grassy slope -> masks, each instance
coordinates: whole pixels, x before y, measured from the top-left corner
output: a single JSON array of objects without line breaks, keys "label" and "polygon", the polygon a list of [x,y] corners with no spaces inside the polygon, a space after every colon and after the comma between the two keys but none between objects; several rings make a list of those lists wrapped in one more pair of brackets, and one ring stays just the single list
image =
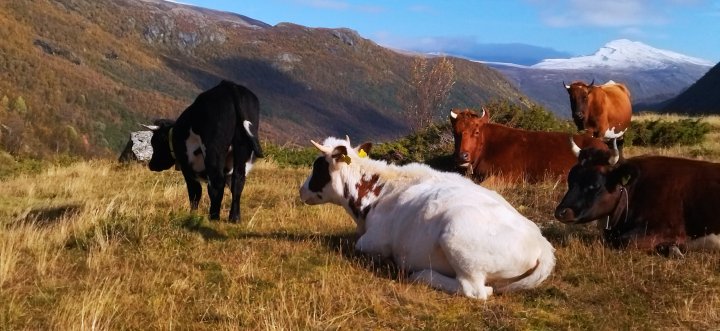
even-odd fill
[{"label": "grassy slope", "polygon": [[[0,324],[9,329],[77,329],[94,327],[116,329],[180,328],[199,329],[317,329],[337,328],[370,329],[653,329],[679,328],[706,329],[720,326],[720,260],[715,254],[691,253],[681,261],[630,251],[612,251],[601,246],[594,226],[567,227],[552,221],[552,210],[565,187],[549,182],[534,186],[490,182],[485,185],[500,192],[523,213],[540,225],[557,250],[558,265],[549,280],[535,290],[492,297],[487,303],[450,295],[418,285],[409,284],[393,269],[352,254],[354,225],[344,210],[336,206],[305,206],[297,199],[297,189],[310,170],[306,168],[282,168],[271,162],[261,162],[253,171],[246,186],[241,224],[209,223],[203,218],[209,201],[204,196],[200,215],[188,214],[185,186],[178,172],[152,173],[139,165],[124,167],[103,160],[53,167],[37,173],[9,177],[0,182],[0,290]],[[711,141],[699,146],[665,151],[686,156],[693,148],[720,149]],[[645,152],[629,147],[628,155]],[[720,160],[716,153],[710,153],[708,159]]]}]

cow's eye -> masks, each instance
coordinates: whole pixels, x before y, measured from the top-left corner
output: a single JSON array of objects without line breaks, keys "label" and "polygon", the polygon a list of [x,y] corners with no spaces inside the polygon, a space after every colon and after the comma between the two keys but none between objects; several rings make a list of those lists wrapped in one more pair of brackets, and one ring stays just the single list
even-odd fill
[{"label": "cow's eye", "polygon": [[473,133],[473,135],[477,136],[478,134],[479,136],[479,130],[475,130]]}]

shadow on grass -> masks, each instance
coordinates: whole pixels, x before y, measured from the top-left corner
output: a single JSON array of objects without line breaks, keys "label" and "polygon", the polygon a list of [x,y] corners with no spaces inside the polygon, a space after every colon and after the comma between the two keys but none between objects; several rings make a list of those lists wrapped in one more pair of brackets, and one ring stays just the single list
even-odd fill
[{"label": "shadow on grass", "polygon": [[67,218],[77,214],[81,211],[83,206],[80,204],[66,204],[57,206],[28,209],[15,218],[13,225],[24,225],[31,224],[39,226],[49,226],[56,223],[65,218]]},{"label": "shadow on grass", "polygon": [[202,236],[204,240],[209,241],[224,241],[228,239],[228,236],[207,225],[204,217],[195,214],[191,214],[186,216],[179,219],[182,227],[192,232],[196,232]]},{"label": "shadow on grass", "polygon": [[589,245],[602,240],[599,232],[593,223],[582,225],[566,225],[559,223],[552,223],[542,227],[542,234],[555,246],[567,246],[571,240],[575,239],[586,245]]},{"label": "shadow on grass", "polygon": [[354,232],[350,233],[330,234],[302,234],[283,232],[262,233],[248,232],[243,232],[232,236],[232,238],[241,239],[262,239],[281,240],[295,242],[318,242],[324,246],[330,251],[338,254],[344,258],[373,273],[378,276],[390,279],[396,279],[404,277],[403,273],[391,259],[385,259],[357,252],[354,247],[356,240],[356,235]]},{"label": "shadow on grass", "polygon": [[241,240],[246,239],[266,239],[279,241],[302,242],[317,242],[346,259],[371,272],[378,276],[393,279],[404,278],[403,274],[391,259],[385,259],[356,252],[355,248],[356,236],[355,232],[332,234],[309,233],[275,232],[265,233],[249,232],[241,227],[226,227],[219,222],[208,222],[206,218],[197,214],[188,214],[173,218],[174,222],[186,230],[200,234],[207,241],[225,241],[229,239]]}]

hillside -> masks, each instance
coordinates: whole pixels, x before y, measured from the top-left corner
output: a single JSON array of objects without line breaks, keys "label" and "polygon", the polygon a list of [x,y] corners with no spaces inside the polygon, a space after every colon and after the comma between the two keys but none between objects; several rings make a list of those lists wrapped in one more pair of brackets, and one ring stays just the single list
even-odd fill
[{"label": "hillside", "polygon": [[691,114],[716,114],[720,113],[720,62],[710,70],[700,79],[681,94],[669,102],[663,109],[665,112]]},{"label": "hillside", "polygon": [[[174,118],[202,91],[215,85],[221,79],[230,79],[247,86],[260,97],[262,117],[261,132],[264,138],[279,143],[304,143],[310,138],[349,134],[358,139],[382,140],[406,133],[408,128],[402,115],[403,103],[398,96],[407,91],[412,57],[383,48],[347,29],[310,28],[287,23],[271,26],[244,16],[161,1],[119,0],[37,0],[0,2],[0,67],[5,73],[0,79],[0,143],[10,153],[46,156],[53,153],[106,156],[113,155],[121,149],[129,132],[138,128],[138,123],[161,117]],[[448,101],[448,106],[475,106],[490,99],[506,98],[516,102],[526,98],[497,72],[484,65],[460,59],[453,59],[458,79]]]}]

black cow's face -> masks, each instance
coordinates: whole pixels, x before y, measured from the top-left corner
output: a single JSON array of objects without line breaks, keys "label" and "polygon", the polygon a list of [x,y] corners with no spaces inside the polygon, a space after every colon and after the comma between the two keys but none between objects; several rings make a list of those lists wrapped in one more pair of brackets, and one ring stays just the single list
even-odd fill
[{"label": "black cow's face", "polygon": [[314,161],[313,165],[312,172],[300,189],[300,196],[302,201],[311,205],[320,204],[330,202],[330,197],[333,196],[331,181],[331,161],[328,161],[325,156],[320,156]]},{"label": "black cow's face", "polygon": [[631,174],[623,164],[618,163],[618,153],[616,145],[612,150],[592,148],[587,148],[580,151],[578,157],[578,163],[570,171],[568,178],[568,190],[555,210],[555,218],[564,223],[586,223],[610,215],[617,206],[620,196],[620,183],[627,184]]},{"label": "black cow's face", "polygon": [[[326,139],[325,145],[320,145],[314,142],[313,143],[323,154],[314,161],[312,171],[299,190],[301,200],[306,203],[312,205],[326,203],[341,203],[347,194],[347,185],[344,186],[342,182],[342,169],[349,166],[352,162],[352,158],[358,159],[367,156],[372,147],[372,143],[365,143],[354,148],[350,145],[349,138],[342,140],[333,137]],[[362,151],[363,155],[358,154]]]},{"label": "black cow's face", "polygon": [[169,169],[175,165],[175,158],[171,155],[169,136],[170,129],[173,125],[172,121],[161,120],[154,123],[156,124],[152,129],[153,135],[151,139],[151,143],[153,150],[153,154],[148,166],[151,171],[161,171]]}]

